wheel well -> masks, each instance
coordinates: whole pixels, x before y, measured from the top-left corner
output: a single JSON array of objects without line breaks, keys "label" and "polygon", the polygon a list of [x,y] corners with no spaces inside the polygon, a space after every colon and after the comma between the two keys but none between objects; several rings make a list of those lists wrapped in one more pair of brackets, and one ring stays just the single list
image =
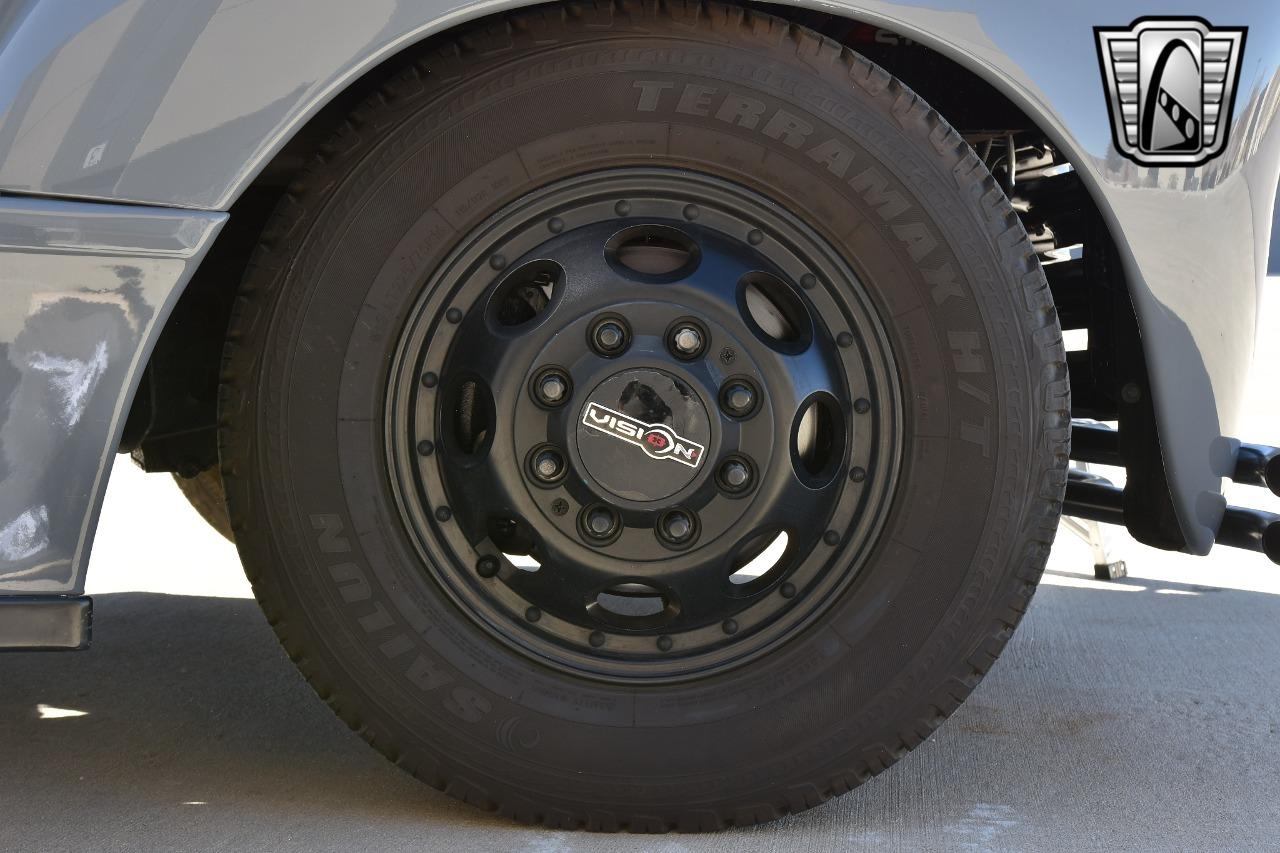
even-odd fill
[{"label": "wheel well", "polygon": [[[1147,393],[1142,394],[1146,407],[1125,406],[1120,389],[1136,385],[1145,392],[1148,386],[1136,321],[1108,226],[1070,163],[1032,119],[985,79],[932,48],[895,32],[849,17],[775,4],[745,4],[804,25],[867,56],[916,90],[978,151],[1010,197],[1044,265],[1067,339],[1074,417],[1134,423],[1129,434],[1152,437],[1126,458],[1131,482],[1149,482],[1154,502],[1170,503],[1152,414]],[[351,110],[422,53],[417,44],[379,64],[338,95],[294,136],[234,204],[227,224],[177,304],[155,347],[127,421],[120,450],[131,453],[144,468],[193,475],[217,464],[216,413],[218,379],[225,332],[238,285],[266,220],[310,156]],[[1168,546],[1181,538],[1169,508],[1143,539]],[[431,37],[435,40],[454,38],[486,19]]]}]

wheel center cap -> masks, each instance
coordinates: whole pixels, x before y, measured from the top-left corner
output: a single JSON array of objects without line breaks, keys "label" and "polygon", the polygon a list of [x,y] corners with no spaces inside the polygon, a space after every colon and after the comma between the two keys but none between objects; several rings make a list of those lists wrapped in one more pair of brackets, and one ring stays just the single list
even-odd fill
[{"label": "wheel center cap", "polygon": [[638,368],[619,372],[601,382],[588,394],[577,419],[576,438],[580,458],[591,477],[616,496],[638,502],[663,501],[692,482],[702,468],[712,434],[707,409],[699,394],[688,383],[659,369]]}]

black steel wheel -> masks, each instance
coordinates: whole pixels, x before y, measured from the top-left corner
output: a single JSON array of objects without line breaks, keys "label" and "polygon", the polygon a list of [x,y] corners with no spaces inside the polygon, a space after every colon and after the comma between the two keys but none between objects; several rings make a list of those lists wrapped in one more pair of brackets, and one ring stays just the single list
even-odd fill
[{"label": "black steel wheel", "polygon": [[[901,394],[886,335],[856,274],[821,236],[756,192],[695,170],[632,168],[575,175],[517,199],[475,228],[427,281],[398,347],[387,398],[388,465],[405,520],[427,567],[463,610],[515,649],[570,672],[629,681],[680,678],[746,662],[808,625],[856,574],[886,512],[902,444]],[[424,440],[438,449],[427,456],[418,451]]]},{"label": "black steel wheel", "polygon": [[546,6],[506,17],[410,55],[318,150],[273,217],[244,282],[230,330],[222,404],[222,473],[237,544],[263,607],[290,654],[340,716],[408,771],[458,797],[522,820],[599,829],[708,829],[763,820],[812,806],[869,778],[937,727],[989,668],[1029,600],[1057,524],[1069,432],[1065,361],[1045,278],[1005,197],[964,141],[902,84],[851,52],[776,18],[738,8],[682,4]]}]

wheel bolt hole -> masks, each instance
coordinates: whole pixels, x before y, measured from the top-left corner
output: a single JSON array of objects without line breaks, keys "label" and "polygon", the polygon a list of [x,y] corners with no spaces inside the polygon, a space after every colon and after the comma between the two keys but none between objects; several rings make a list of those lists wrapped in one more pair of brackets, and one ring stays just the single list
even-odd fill
[{"label": "wheel bolt hole", "polygon": [[657,536],[667,545],[673,547],[684,547],[692,543],[698,531],[698,525],[697,518],[690,512],[679,509],[674,509],[666,512],[659,518],[656,528]]},{"label": "wheel bolt hole", "polygon": [[621,529],[620,521],[616,511],[610,507],[598,504],[584,509],[579,518],[580,528],[583,534],[589,539],[599,544],[606,543],[617,537]]},{"label": "wheel bolt hole", "polygon": [[612,351],[617,349],[621,344],[624,338],[624,334],[620,327],[613,323],[605,323],[598,328],[596,339],[601,348]]},{"label": "wheel bolt hole", "polygon": [[623,353],[629,347],[631,340],[631,333],[626,321],[619,317],[607,316],[598,319],[592,324],[589,336],[589,343],[595,352],[605,358],[614,358]]},{"label": "wheel bolt hole", "polygon": [[677,349],[683,354],[688,355],[698,350],[701,345],[701,337],[697,330],[692,328],[685,328],[678,332],[675,340]]},{"label": "wheel bolt hole", "polygon": [[679,359],[688,361],[695,359],[702,355],[706,350],[708,342],[708,334],[701,326],[690,321],[679,321],[670,328],[667,337],[667,346],[672,355]]},{"label": "wheel bolt hole", "polygon": [[531,389],[535,401],[545,408],[553,408],[561,406],[570,398],[572,391],[572,384],[568,374],[558,368],[546,368],[538,373],[534,378]]},{"label": "wheel bolt hole", "polygon": [[667,537],[675,541],[679,541],[687,538],[692,529],[692,523],[690,519],[682,513],[673,513],[667,519],[664,527],[664,531]]},{"label": "wheel bolt hole", "polygon": [[537,462],[537,471],[540,477],[544,479],[551,479],[559,473],[561,463],[557,455],[550,452],[547,452],[540,456]]},{"label": "wheel bolt hole", "polygon": [[539,445],[529,454],[528,463],[528,471],[538,485],[546,486],[556,484],[562,480],[567,470],[567,465],[564,457],[560,450],[551,445]]},{"label": "wheel bolt hole", "polygon": [[745,379],[738,378],[727,381],[721,390],[720,397],[721,407],[728,416],[735,418],[745,418],[753,414],[757,407],[759,398],[759,393],[751,382]]},{"label": "wheel bolt hole", "polygon": [[541,383],[539,388],[540,396],[547,402],[557,403],[562,400],[567,390],[566,384],[559,376],[551,375],[544,378]]},{"label": "wheel bolt hole", "polygon": [[750,489],[754,481],[754,474],[753,465],[745,457],[733,456],[722,462],[717,472],[717,481],[722,490],[731,494],[740,494]]},{"label": "wheel bolt hole", "polygon": [[701,323],[690,318],[682,318],[669,325],[665,338],[667,348],[674,357],[683,361],[692,361],[704,355],[709,347],[710,335]]}]

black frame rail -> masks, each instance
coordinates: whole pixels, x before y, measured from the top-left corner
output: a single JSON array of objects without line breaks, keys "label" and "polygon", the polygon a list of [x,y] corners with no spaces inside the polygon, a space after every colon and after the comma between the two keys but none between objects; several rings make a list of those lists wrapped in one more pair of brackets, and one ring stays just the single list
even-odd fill
[{"label": "black frame rail", "polygon": [[[1124,491],[1103,477],[1074,468],[1069,471],[1063,514],[1111,524],[1125,525]],[[1263,553],[1275,563],[1280,564],[1280,514],[1245,507],[1227,506],[1216,539],[1217,544]],[[1101,424],[1073,422],[1071,459],[1088,463],[1123,467],[1118,431]],[[1231,479],[1237,483],[1266,488],[1280,497],[1280,448],[1253,444],[1242,444]]]}]

